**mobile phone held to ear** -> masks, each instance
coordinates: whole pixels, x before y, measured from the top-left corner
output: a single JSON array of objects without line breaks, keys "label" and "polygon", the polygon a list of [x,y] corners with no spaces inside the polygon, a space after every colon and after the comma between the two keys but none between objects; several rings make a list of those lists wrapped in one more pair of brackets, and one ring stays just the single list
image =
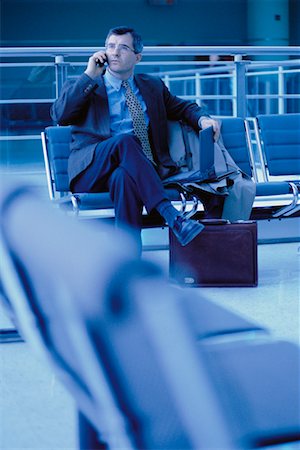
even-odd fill
[{"label": "mobile phone held to ear", "polygon": [[96,65],[101,68],[102,67],[105,65],[107,58],[105,54],[105,60],[106,61],[102,62],[98,59],[96,61]]}]

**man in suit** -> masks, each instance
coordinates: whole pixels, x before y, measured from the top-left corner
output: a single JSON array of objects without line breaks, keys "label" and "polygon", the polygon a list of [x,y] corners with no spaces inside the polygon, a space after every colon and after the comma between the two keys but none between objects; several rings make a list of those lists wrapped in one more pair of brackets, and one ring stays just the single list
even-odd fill
[{"label": "man in suit", "polygon": [[[182,245],[186,245],[203,230],[203,225],[191,219],[185,219],[169,201],[163,188],[162,180],[179,171],[169,154],[167,136],[167,120],[183,120],[197,130],[212,126],[217,139],[219,132],[218,122],[204,115],[202,109],[195,103],[185,101],[171,94],[160,78],[144,74],[134,76],[135,65],[141,60],[143,46],[141,36],[130,27],[118,27],[110,30],[106,39],[106,50],[94,53],[89,59],[86,70],[78,79],[66,82],[59,97],[52,106],[51,117],[61,125],[72,125],[72,145],[68,168],[70,181],[70,187],[73,192],[99,192],[109,190],[115,209],[115,219],[117,226],[128,227],[140,236],[143,205],[147,211],[157,210],[172,230]],[[140,111],[137,117],[135,112]]]}]

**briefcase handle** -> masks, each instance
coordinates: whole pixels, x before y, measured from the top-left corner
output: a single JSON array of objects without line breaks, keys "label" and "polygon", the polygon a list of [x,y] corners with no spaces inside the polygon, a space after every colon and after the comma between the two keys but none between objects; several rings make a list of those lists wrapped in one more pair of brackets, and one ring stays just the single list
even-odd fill
[{"label": "briefcase handle", "polygon": [[230,224],[230,221],[226,219],[210,218],[206,218],[208,219],[202,219],[198,221],[205,225],[223,225]]}]

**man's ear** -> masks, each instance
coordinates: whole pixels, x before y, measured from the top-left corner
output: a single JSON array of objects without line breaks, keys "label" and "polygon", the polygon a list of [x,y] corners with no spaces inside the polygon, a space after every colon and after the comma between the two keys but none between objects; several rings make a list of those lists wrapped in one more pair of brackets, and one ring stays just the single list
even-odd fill
[{"label": "man's ear", "polygon": [[136,56],[136,63],[139,63],[140,62],[142,58],[142,54],[141,53],[137,53]]}]

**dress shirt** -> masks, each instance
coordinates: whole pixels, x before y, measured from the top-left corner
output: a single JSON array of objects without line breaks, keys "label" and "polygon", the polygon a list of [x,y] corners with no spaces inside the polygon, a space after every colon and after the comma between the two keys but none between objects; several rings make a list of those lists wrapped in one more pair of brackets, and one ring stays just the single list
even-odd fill
[{"label": "dress shirt", "polygon": [[[134,134],[132,121],[125,98],[125,90],[121,86],[122,80],[115,77],[106,69],[104,76],[104,81],[107,93],[110,117],[110,122],[111,134],[114,135],[127,133]],[[149,118],[147,114],[147,109],[144,101],[132,76],[127,80],[129,83],[132,90],[140,102],[145,115],[146,126],[148,127],[149,123]]]}]

